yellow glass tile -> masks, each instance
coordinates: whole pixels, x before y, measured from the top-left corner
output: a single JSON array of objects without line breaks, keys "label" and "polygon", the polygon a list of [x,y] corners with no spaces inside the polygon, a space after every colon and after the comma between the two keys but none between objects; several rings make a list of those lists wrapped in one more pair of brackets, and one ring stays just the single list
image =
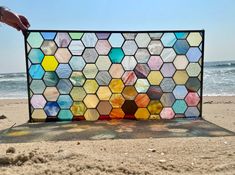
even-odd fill
[{"label": "yellow glass tile", "polygon": [[176,71],[176,72],[173,77],[174,80],[176,84],[185,84],[187,81],[189,77],[188,76],[187,72],[185,71]]},{"label": "yellow glass tile", "polygon": [[74,102],[72,106],[71,105],[71,110],[74,116],[80,116],[84,115],[85,111],[86,111],[86,107],[83,102]]},{"label": "yellow glass tile", "polygon": [[141,120],[147,120],[149,118],[150,114],[147,108],[138,108],[135,114],[136,119]]},{"label": "yellow glass tile", "polygon": [[86,81],[83,87],[87,93],[95,93],[97,91],[98,87],[98,85],[96,81],[94,80],[86,80]]},{"label": "yellow glass tile", "polygon": [[109,98],[110,98],[112,94],[109,88],[104,86],[100,86],[97,92],[97,95],[100,100],[109,100]]},{"label": "yellow glass tile", "polygon": [[87,121],[94,121],[98,120],[99,116],[99,114],[97,110],[95,109],[89,109],[85,112],[84,116]]},{"label": "yellow glass tile", "polygon": [[137,92],[134,86],[126,86],[123,91],[122,94],[126,100],[134,100],[138,93]]},{"label": "yellow glass tile", "polygon": [[85,90],[81,87],[73,87],[72,91],[70,93],[71,96],[74,101],[82,101],[86,95],[86,94]]},{"label": "yellow glass tile", "polygon": [[121,94],[113,94],[110,99],[110,102],[114,109],[115,108],[120,108],[124,102],[125,100]]},{"label": "yellow glass tile", "polygon": [[96,95],[87,95],[84,100],[84,102],[87,108],[96,108],[97,104],[98,106],[99,100]]},{"label": "yellow glass tile", "polygon": [[121,93],[124,87],[124,85],[121,79],[112,79],[112,80],[109,85],[110,88],[113,93]]},{"label": "yellow glass tile", "polygon": [[47,117],[47,116],[44,110],[42,109],[35,109],[32,114],[32,117],[33,121],[45,121]]},{"label": "yellow glass tile", "polygon": [[199,46],[202,40],[202,38],[199,32],[191,32],[187,38],[187,40],[191,47],[192,46]]},{"label": "yellow glass tile", "polygon": [[160,101],[156,100],[151,100],[147,108],[148,108],[148,109],[150,113],[151,114],[155,114],[153,115],[160,114],[161,111],[163,107]]},{"label": "yellow glass tile", "polygon": [[58,63],[55,57],[53,56],[45,56],[42,62],[42,67],[43,67],[45,71],[55,71],[58,65]]},{"label": "yellow glass tile", "polygon": [[160,71],[151,71],[147,78],[148,78],[149,81],[151,85],[160,85],[161,82],[163,78],[162,73],[161,75]]}]

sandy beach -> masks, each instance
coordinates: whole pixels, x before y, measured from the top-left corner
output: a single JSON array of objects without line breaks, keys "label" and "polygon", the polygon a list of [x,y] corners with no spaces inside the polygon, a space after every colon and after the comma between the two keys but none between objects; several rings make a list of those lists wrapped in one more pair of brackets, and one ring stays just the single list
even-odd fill
[{"label": "sandy beach", "polygon": [[[87,174],[166,174],[235,174],[235,137],[193,137],[191,138],[183,138],[139,139],[84,141],[37,142],[31,143],[5,144],[0,144],[0,175],[17,174]],[[231,131],[235,132],[235,97],[204,97],[203,102],[203,117],[207,120],[215,124]],[[15,124],[16,126],[27,122],[28,116],[27,100],[0,100],[0,126],[0,130],[6,129]],[[13,146],[14,150],[8,148]]]}]

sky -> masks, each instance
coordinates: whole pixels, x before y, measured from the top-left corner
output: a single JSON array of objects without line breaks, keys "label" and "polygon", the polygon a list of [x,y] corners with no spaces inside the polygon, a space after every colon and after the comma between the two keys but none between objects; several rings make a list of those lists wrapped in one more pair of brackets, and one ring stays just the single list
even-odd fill
[{"label": "sky", "polygon": [[[146,0],[142,1],[138,0],[52,0],[42,0],[38,1],[26,0],[0,0],[0,6],[6,6],[12,10],[27,17],[31,25],[30,29],[79,30],[158,30],[205,29],[205,61],[214,61],[235,60],[235,0]],[[10,27],[0,24],[0,73],[19,72],[25,72],[25,65],[24,44],[23,35]]]}]

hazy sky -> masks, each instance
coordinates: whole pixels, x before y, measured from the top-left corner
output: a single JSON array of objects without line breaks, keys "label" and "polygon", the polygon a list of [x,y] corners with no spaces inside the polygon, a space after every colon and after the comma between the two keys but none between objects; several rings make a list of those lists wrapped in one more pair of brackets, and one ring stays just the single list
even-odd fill
[{"label": "hazy sky", "polygon": [[[31,29],[69,29],[80,30],[84,29],[91,30],[148,30],[193,29],[205,29],[206,33],[205,48],[205,61],[228,60],[235,60],[235,0],[147,0],[142,1],[138,0],[52,0],[41,0],[37,1],[29,0],[0,0],[0,5],[6,6],[13,10],[26,16],[29,20],[31,24]],[[25,72],[24,44],[22,33],[1,24],[0,29],[0,72]]]}]

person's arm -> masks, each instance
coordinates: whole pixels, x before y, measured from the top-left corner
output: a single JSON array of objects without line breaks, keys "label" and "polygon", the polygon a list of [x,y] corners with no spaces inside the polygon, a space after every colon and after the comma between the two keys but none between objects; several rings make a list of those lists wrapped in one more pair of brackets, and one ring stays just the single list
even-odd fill
[{"label": "person's arm", "polygon": [[4,23],[18,30],[22,30],[23,31],[27,30],[30,26],[29,22],[28,22],[27,18],[21,15],[19,15],[13,12],[9,9],[4,7],[0,7],[0,22]]}]

